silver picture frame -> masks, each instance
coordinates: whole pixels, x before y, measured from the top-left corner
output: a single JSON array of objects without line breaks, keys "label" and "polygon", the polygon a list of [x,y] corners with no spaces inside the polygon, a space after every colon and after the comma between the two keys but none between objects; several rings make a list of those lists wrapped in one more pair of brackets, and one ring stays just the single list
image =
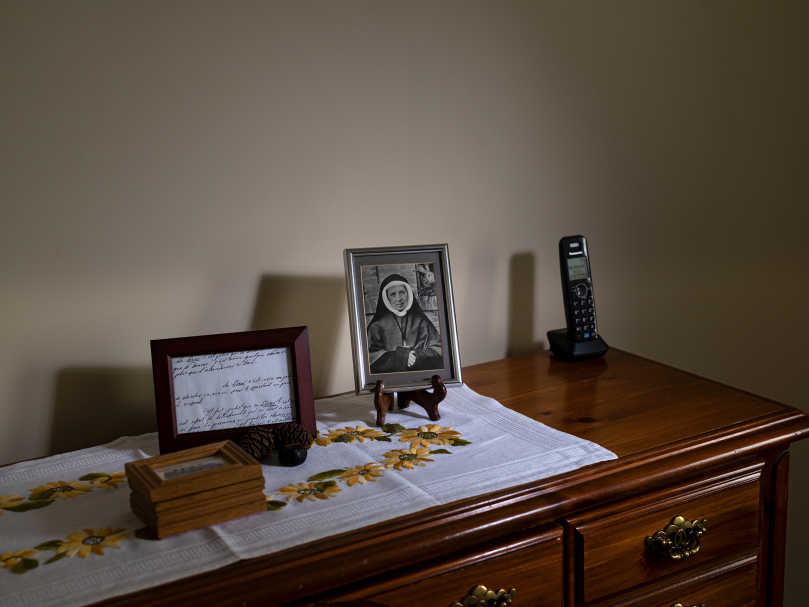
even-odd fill
[{"label": "silver picture frame", "polygon": [[[447,243],[432,245],[346,249],[344,256],[356,393],[373,392],[378,379],[384,379],[386,392],[397,392],[429,388],[432,375],[439,375],[448,388],[463,385],[448,249]],[[393,305],[402,305],[398,300],[392,305],[386,294],[398,284],[406,291],[406,309],[397,312]],[[394,351],[393,339],[384,338],[395,333],[394,314],[398,316],[401,339],[396,335],[398,345]],[[406,324],[409,337],[417,334],[409,329],[420,324],[418,343],[406,344]],[[426,332],[433,336],[428,344],[422,336]],[[439,334],[437,343],[434,330]]]}]

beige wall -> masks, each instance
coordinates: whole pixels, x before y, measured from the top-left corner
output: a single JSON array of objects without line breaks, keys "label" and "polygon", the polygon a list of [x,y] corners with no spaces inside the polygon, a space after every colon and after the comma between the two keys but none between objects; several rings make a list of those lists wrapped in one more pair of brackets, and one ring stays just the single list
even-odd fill
[{"label": "beige wall", "polygon": [[[809,4],[802,2],[428,2],[0,2],[0,462],[40,456],[154,428],[149,339],[310,324],[317,394],[353,388],[341,256],[343,248],[449,242],[463,362],[469,365],[545,346],[545,331],[563,326],[556,248],[559,237],[582,232],[590,241],[601,328],[609,344],[809,410],[806,302],[809,295],[806,230],[809,218]],[[793,448],[788,594],[792,606],[809,590],[801,544],[809,541],[809,527],[799,519],[809,506],[809,444]]]}]

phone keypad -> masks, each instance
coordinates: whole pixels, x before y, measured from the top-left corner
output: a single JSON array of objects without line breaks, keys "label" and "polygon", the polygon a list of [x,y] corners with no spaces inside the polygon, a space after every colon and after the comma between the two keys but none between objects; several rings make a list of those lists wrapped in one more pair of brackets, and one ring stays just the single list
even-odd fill
[{"label": "phone keypad", "polygon": [[573,313],[573,318],[576,340],[582,340],[595,339],[598,335],[595,322],[595,314],[593,293],[591,285],[579,284],[570,288],[570,296]]}]

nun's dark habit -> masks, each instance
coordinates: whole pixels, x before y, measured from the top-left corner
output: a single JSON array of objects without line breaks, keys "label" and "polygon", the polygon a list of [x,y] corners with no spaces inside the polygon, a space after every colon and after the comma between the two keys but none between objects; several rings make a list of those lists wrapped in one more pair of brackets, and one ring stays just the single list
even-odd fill
[{"label": "nun's dark habit", "polygon": [[[368,337],[370,370],[371,374],[444,369],[440,334],[421,309],[407,280],[398,274],[393,274],[385,278],[380,287],[375,313],[368,327]],[[403,285],[408,293],[408,302],[403,311],[399,312],[389,302],[386,290],[391,285]],[[412,367],[407,366],[410,351],[415,352],[415,362]]]}]

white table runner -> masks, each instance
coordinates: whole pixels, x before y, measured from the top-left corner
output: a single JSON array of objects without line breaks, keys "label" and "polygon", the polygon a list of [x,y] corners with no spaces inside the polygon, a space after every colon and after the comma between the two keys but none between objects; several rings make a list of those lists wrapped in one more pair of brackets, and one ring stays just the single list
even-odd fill
[{"label": "white table runner", "polygon": [[441,420],[433,425],[419,406],[388,412],[385,431],[375,428],[372,395],[342,396],[316,401],[319,438],[301,467],[280,467],[275,456],[265,461],[264,472],[269,511],[158,541],[141,539],[143,524],[129,508],[129,488],[122,474],[126,462],[158,455],[157,434],[123,438],[105,445],[0,469],[0,606],[57,605],[64,607],[87,604],[215,569],[242,559],[264,555],[438,505],[567,472],[589,464],[617,458],[614,454],[595,444],[555,430],[512,411],[464,386],[448,390],[448,397],[440,406]]}]

